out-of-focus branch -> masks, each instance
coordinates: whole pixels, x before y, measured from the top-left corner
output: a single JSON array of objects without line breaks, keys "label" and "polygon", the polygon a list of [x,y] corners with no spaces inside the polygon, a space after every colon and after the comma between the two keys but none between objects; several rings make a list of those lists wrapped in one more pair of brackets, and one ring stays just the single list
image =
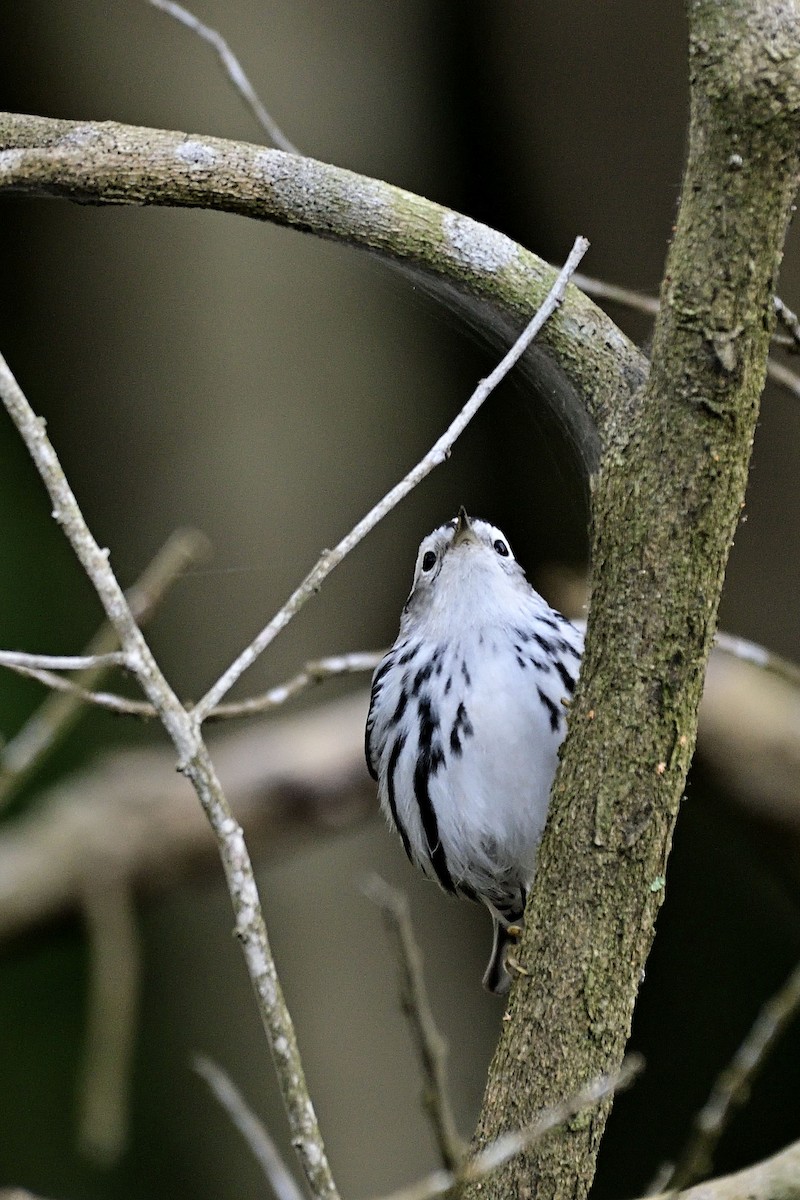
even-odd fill
[{"label": "out-of-focus branch", "polygon": [[593,1109],[630,1085],[643,1068],[643,1061],[639,1056],[631,1055],[623,1061],[618,1071],[611,1075],[598,1077],[562,1101],[545,1109],[527,1126],[504,1133],[469,1159],[455,1172],[444,1169],[437,1170],[411,1185],[382,1198],[382,1200],[434,1200],[469,1183],[477,1185],[492,1176],[503,1166],[584,1111]]},{"label": "out-of-focus branch", "polygon": [[[172,756],[165,750],[114,751],[40,795],[36,807],[0,828],[0,939],[79,909],[86,856],[115,861],[137,889],[151,894],[188,870],[211,869],[215,860],[213,841],[184,781],[175,774]],[[369,696],[360,691],[349,699],[320,705],[299,716],[274,718],[233,733],[217,731],[212,742],[214,758],[234,811],[258,858],[282,857],[298,845],[348,829],[377,812],[374,789],[363,762],[363,729]],[[714,650],[710,659],[700,717],[698,752],[736,801],[757,817],[800,834],[800,688],[750,662]]]},{"label": "out-of-focus branch", "polygon": [[[22,728],[0,751],[0,811],[12,801],[19,791],[64,739],[85,710],[85,694],[96,688],[108,670],[100,663],[83,671],[73,680],[57,676],[38,676],[46,685],[65,691],[47,697]],[[208,552],[209,543],[204,534],[192,529],[178,529],[171,535],[139,578],[126,594],[132,612],[140,626],[144,625],[159,606],[173,583],[188,566],[199,560]],[[98,632],[86,648],[85,655],[100,658],[116,650],[119,644],[117,636],[107,623]]]},{"label": "out-of-focus branch", "polygon": [[800,1200],[800,1140],[771,1157],[734,1174],[705,1181],[684,1191],[663,1192],[650,1200]]},{"label": "out-of-focus branch", "polygon": [[128,1130],[128,1102],[131,1066],[137,1026],[140,964],[138,929],[130,884],[112,863],[95,861],[89,865],[84,883],[83,906],[89,939],[90,965],[90,1000],[80,1099],[80,1144],[85,1153],[101,1166],[116,1162],[124,1148]]},{"label": "out-of-focus branch", "polygon": [[677,1162],[663,1181],[663,1190],[682,1191],[706,1176],[712,1168],[714,1155],[719,1141],[733,1116],[747,1099],[756,1076],[779,1039],[800,1010],[800,964],[798,964],[778,991],[762,1007],[751,1029],[730,1063],[716,1081],[707,1102],[695,1118],[692,1135]]},{"label": "out-of-focus branch", "polygon": [[253,1156],[259,1164],[276,1200],[306,1200],[283,1160],[272,1138],[263,1123],[248,1105],[228,1075],[215,1063],[207,1057],[200,1055],[194,1059],[194,1069],[205,1081],[216,1099],[245,1140]]},{"label": "out-of-focus branch", "polygon": [[458,1132],[450,1100],[446,1069],[447,1046],[434,1020],[426,988],[420,951],[413,932],[407,898],[377,875],[367,881],[366,893],[380,908],[393,945],[398,967],[401,1006],[409,1024],[422,1068],[424,1084],[423,1100],[438,1146],[444,1169],[455,1173],[463,1163],[466,1147]]},{"label": "out-of-focus branch", "polygon": [[[13,936],[36,924],[65,915],[81,907],[85,875],[93,862],[113,863],[119,875],[145,894],[155,892],[189,871],[212,870],[216,862],[214,842],[186,781],[174,771],[174,755],[162,748],[115,750],[41,794],[36,805],[0,828],[0,938]],[[237,820],[245,827],[248,842],[261,860],[282,857],[302,844],[350,828],[377,812],[374,789],[363,760],[363,729],[369,697],[361,691],[353,697],[323,705],[304,715],[276,718],[233,733],[218,733],[212,741],[214,760]]]},{"label": "out-of-focus branch", "polygon": [[[605,301],[653,317],[660,311],[658,298],[581,274],[575,274],[574,281],[586,294],[598,300]],[[774,302],[776,315],[788,333],[784,335],[773,333],[772,340],[773,347],[794,352],[800,351],[800,318],[776,295]],[[800,397],[800,375],[770,358],[767,363],[767,375],[775,383],[795,396]]]}]

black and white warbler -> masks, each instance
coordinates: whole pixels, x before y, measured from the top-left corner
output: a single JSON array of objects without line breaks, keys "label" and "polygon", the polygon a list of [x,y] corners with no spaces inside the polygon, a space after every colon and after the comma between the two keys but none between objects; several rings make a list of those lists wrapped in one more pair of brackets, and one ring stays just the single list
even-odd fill
[{"label": "black and white warbler", "polygon": [[462,507],[458,516],[426,537],[419,548],[411,594],[403,610],[398,639],[374,672],[366,735],[367,765],[378,783],[381,806],[401,838],[410,861],[448,892],[485,903],[494,922],[493,950],[483,981],[489,991],[504,993],[510,985],[505,952],[523,916],[527,893],[532,881],[560,745],[566,730],[565,702],[574,692],[583,646],[583,633],[550,606],[529,584],[502,531],[485,521],[469,518]]}]

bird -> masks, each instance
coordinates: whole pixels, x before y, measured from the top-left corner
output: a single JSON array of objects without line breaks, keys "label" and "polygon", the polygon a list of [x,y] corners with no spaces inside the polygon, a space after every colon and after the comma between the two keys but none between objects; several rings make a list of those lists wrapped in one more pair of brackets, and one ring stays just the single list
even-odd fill
[{"label": "bird", "polygon": [[410,862],[449,893],[485,904],[493,920],[492,953],[482,981],[488,991],[503,995],[512,984],[507,951],[521,931],[527,895],[532,884],[561,742],[566,732],[567,707],[577,682],[583,647],[583,632],[544,600],[528,581],[503,532],[488,521],[469,516],[462,505],[457,516],[428,534],[419,547],[410,595],[402,611],[398,638],[374,670],[365,735],[366,765],[377,783],[381,809],[400,838]]}]

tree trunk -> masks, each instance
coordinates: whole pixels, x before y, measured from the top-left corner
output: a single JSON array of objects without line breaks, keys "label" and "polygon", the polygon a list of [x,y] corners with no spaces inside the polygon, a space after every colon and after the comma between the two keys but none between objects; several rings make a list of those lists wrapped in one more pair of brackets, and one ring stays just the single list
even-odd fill
[{"label": "tree trunk", "polygon": [[[749,461],[773,320],[772,298],[797,180],[800,100],[800,12],[796,4],[769,0],[695,0],[689,3],[691,107],[688,158],[674,238],[667,261],[649,379],[608,440],[594,495],[594,571],[592,607],[581,684],[571,709],[570,726],[518,960],[529,973],[516,982],[490,1075],[476,1138],[479,1145],[532,1120],[542,1107],[564,1098],[597,1074],[619,1066],[663,894],[667,857],[695,740],[698,706],[730,547],[744,501]],[[591,1183],[609,1106],[568,1124],[478,1187],[483,1197],[584,1197]]]}]

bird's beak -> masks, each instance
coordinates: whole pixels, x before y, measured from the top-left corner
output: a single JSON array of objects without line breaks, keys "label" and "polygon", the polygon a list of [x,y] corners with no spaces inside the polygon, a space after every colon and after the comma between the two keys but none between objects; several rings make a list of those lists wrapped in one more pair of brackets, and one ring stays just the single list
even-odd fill
[{"label": "bird's beak", "polygon": [[459,510],[456,526],[453,537],[452,546],[454,547],[466,544],[478,544],[478,539],[475,534],[465,509],[462,505]]}]

